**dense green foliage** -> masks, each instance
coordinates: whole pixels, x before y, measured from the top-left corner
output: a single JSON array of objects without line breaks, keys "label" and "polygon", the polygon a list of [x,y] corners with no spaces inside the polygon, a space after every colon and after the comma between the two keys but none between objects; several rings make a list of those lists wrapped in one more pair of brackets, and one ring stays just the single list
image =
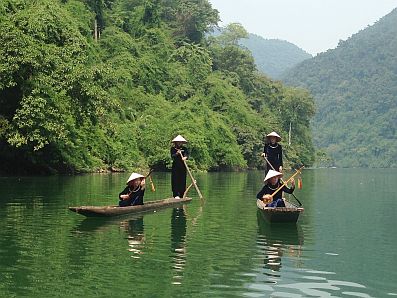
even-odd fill
[{"label": "dense green foliage", "polygon": [[245,38],[240,40],[240,44],[251,51],[258,69],[262,72],[274,79],[279,79],[283,72],[293,67],[304,60],[312,58],[310,54],[301,49],[295,45],[287,41],[275,39],[265,39],[262,37],[254,34],[250,34]]},{"label": "dense green foliage", "polygon": [[397,9],[394,10],[375,24],[356,34],[346,41],[341,41],[336,49],[330,50],[302,63],[289,72],[284,80],[290,84],[308,88],[315,97],[318,109],[313,126],[315,143],[319,148],[323,148],[334,160],[335,166],[350,167],[397,167],[397,36]]},{"label": "dense green foliage", "polygon": [[[273,82],[258,74],[251,53],[237,46],[235,41],[224,37],[205,39],[206,31],[219,21],[217,12],[205,0],[58,0],[0,0],[0,159],[3,172],[19,171],[62,172],[94,171],[111,167],[122,169],[152,167],[164,170],[170,166],[169,148],[171,139],[179,133],[189,140],[192,166],[205,170],[239,169],[264,165],[259,157],[264,135],[274,129],[286,138],[290,121],[293,128],[292,144],[285,152],[290,164],[301,163],[310,164],[315,157],[308,123],[315,113],[313,100],[308,93]],[[93,36],[95,19],[97,20],[99,36],[96,40]]]}]

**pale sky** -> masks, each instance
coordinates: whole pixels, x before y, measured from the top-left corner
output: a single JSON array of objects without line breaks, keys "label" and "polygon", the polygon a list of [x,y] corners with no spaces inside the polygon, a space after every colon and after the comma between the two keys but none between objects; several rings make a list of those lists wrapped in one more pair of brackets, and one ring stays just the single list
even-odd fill
[{"label": "pale sky", "polygon": [[352,35],[374,23],[397,7],[397,0],[209,0],[213,7],[219,11],[221,20],[220,27],[235,22],[241,23],[247,31],[261,36],[267,39],[279,39],[291,42],[312,55],[337,47],[339,40],[346,40]]}]

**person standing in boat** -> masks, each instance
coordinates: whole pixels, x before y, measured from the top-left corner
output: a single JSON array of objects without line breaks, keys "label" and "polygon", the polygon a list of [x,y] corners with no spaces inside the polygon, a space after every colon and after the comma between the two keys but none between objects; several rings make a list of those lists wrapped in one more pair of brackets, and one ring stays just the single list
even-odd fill
[{"label": "person standing in boat", "polygon": [[187,143],[186,139],[179,135],[172,140],[173,145],[171,148],[170,152],[172,160],[172,171],[171,180],[173,197],[177,199],[181,198],[184,194],[186,189],[186,180],[187,170],[185,164],[185,160],[188,160],[189,154],[187,148],[183,145]]},{"label": "person standing in boat", "polygon": [[[282,153],[283,153],[282,146],[278,143],[281,141],[281,137],[275,132],[273,131],[266,136],[266,141],[263,152],[261,156],[267,159],[266,164],[265,175],[267,174],[269,170],[273,168],[277,171],[282,172],[283,168],[283,164]],[[271,165],[268,164],[270,163]]]},{"label": "person standing in boat", "polygon": [[127,181],[127,186],[119,195],[119,206],[122,207],[139,205],[143,205],[144,194],[145,190],[145,178],[143,175],[136,173],[132,173]]},{"label": "person standing in boat", "polygon": [[[292,194],[295,188],[295,182],[293,178],[291,181],[291,188],[287,187],[286,185],[282,187],[282,189],[275,194],[273,198],[271,196],[282,184],[279,179],[284,175],[281,173],[273,170],[269,170],[264,180],[265,185],[263,187],[258,193],[256,197],[265,203],[267,207],[285,207],[284,201],[282,197],[282,193],[284,192]],[[272,199],[272,201],[268,201]]]}]

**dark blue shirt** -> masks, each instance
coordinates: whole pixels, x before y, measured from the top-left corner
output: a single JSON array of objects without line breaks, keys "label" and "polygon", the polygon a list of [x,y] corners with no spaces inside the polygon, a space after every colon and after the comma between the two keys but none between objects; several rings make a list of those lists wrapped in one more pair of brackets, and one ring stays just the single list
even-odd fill
[{"label": "dark blue shirt", "polygon": [[282,151],[282,146],[279,144],[278,143],[274,144],[269,143],[264,146],[264,152],[268,160],[277,172],[278,170],[279,172],[279,167],[282,166],[283,166]]},{"label": "dark blue shirt", "polygon": [[178,150],[180,150],[182,154],[183,157],[185,157],[189,158],[189,153],[187,148],[183,146],[179,148],[173,147],[171,147],[170,151],[171,157],[173,161],[172,166],[172,168],[181,168],[185,169],[185,166],[183,160],[182,160],[180,155],[178,152]]},{"label": "dark blue shirt", "polygon": [[[143,201],[145,189],[142,189],[140,185],[136,190],[131,190],[129,186],[127,186],[119,195],[119,205],[120,207],[131,206],[139,205],[143,205]],[[122,195],[126,195],[124,194],[129,194],[129,199],[123,200],[120,197]]]},{"label": "dark blue shirt", "polygon": [[[256,199],[262,199],[263,196],[267,194],[272,194],[282,185],[280,181],[275,185],[271,185],[267,184],[263,186],[263,187],[258,193],[256,197],[258,198]],[[294,188],[288,188],[287,186],[283,186],[283,188],[274,195],[273,200],[273,201],[277,201],[277,199],[282,199],[282,193],[283,191],[287,193],[292,194],[294,190]]]}]

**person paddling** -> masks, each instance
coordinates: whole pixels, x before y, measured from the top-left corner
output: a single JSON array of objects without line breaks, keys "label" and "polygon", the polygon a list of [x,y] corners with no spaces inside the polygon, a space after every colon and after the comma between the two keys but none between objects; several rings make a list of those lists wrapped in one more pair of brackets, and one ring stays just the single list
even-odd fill
[{"label": "person paddling", "polygon": [[[280,178],[284,175],[281,173],[273,170],[269,170],[264,180],[265,185],[263,187],[256,196],[258,200],[264,201],[267,207],[285,207],[284,201],[282,197],[282,193],[283,191],[287,193],[292,194],[295,188],[295,182],[292,178],[291,183],[291,189],[285,185],[280,191],[275,194],[273,198],[271,196],[281,185]],[[273,201],[268,202],[271,198]]]},{"label": "person paddling", "polygon": [[[281,141],[281,137],[275,132],[273,131],[266,136],[266,140],[263,152],[263,153],[260,155],[266,159],[266,166],[265,175],[267,174],[269,170],[273,168],[277,171],[282,172],[283,168],[283,161],[282,156],[283,152],[282,147],[279,143]],[[271,165],[267,164],[270,163]]]},{"label": "person paddling", "polygon": [[173,197],[177,199],[181,198],[184,194],[186,189],[186,180],[187,170],[184,161],[189,158],[189,154],[188,149],[183,145],[187,143],[187,140],[180,135],[179,135],[172,140],[173,146],[170,151],[171,156],[172,160],[172,171],[171,180]]},{"label": "person paddling", "polygon": [[119,195],[119,206],[122,207],[139,205],[143,205],[143,202],[145,190],[145,177],[142,175],[138,173],[132,173],[127,181],[127,186]]}]

